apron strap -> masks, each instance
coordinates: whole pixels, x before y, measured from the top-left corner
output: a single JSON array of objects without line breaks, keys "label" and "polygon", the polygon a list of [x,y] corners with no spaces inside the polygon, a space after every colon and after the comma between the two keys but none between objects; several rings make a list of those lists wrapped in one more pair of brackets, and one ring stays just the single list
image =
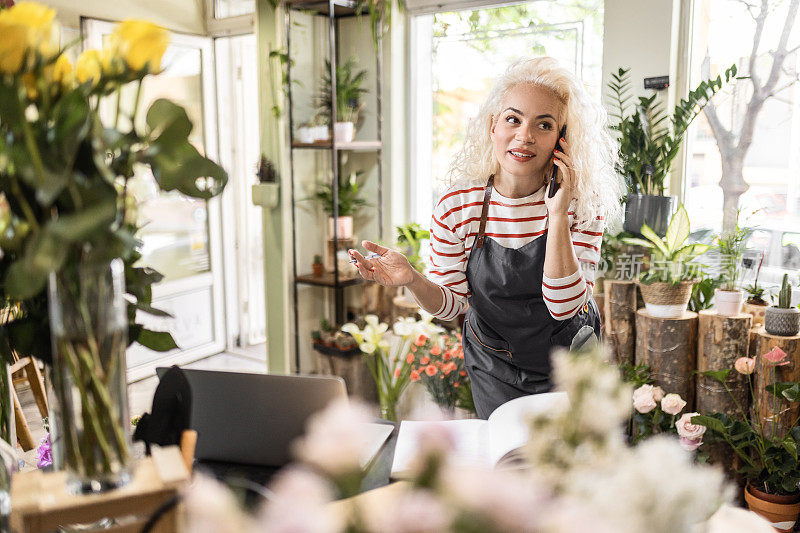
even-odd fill
[{"label": "apron strap", "polygon": [[487,220],[489,204],[493,185],[494,173],[489,178],[485,190],[485,194],[482,209],[478,234],[476,238],[475,248],[480,248],[483,246],[485,235],[485,228]]}]

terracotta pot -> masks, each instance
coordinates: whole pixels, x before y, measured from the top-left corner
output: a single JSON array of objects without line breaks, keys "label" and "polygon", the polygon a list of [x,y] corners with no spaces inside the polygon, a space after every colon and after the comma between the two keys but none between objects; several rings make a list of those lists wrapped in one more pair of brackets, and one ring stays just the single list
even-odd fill
[{"label": "terracotta pot", "polygon": [[642,294],[647,312],[654,317],[667,318],[676,318],[681,317],[686,310],[691,295],[692,287],[695,281],[683,281],[675,285],[664,282],[657,282],[649,284],[641,283],[638,284]]},{"label": "terracotta pot", "polygon": [[744,496],[750,510],[767,519],[776,530],[782,533],[787,533],[793,531],[795,523],[800,512],[800,493],[789,496],[769,494],[761,491],[748,484],[745,489]]},{"label": "terracotta pot", "polygon": [[321,263],[312,263],[312,272],[314,277],[321,277],[324,273],[324,265]]},{"label": "terracotta pot", "polygon": [[752,326],[756,327],[764,325],[766,308],[768,307],[767,305],[753,304],[746,301],[743,305],[743,312],[751,314],[753,317],[753,321]]},{"label": "terracotta pot", "polygon": [[715,297],[714,299],[715,307],[719,315],[724,316],[735,316],[740,314],[744,297],[743,291],[739,290],[731,290],[715,289]]}]

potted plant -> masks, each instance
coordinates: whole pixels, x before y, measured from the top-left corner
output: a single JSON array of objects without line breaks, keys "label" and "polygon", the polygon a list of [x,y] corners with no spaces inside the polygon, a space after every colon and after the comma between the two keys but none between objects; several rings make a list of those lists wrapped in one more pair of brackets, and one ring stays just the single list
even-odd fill
[{"label": "potted plant", "polygon": [[[764,420],[759,420],[757,409],[748,414],[732,394],[728,381],[729,369],[701,373],[717,381],[733,399],[738,409],[734,415],[716,413],[692,416],[691,423],[708,428],[704,437],[706,444],[721,442],[730,447],[742,463],[739,472],[747,481],[744,497],[751,510],[767,518],[778,531],[785,532],[792,531],[800,510],[800,461],[796,450],[800,444],[800,430],[796,419],[783,431],[777,431],[776,424],[769,424]],[[759,373],[764,369],[770,374],[765,391],[774,396],[772,420],[778,420],[782,410],[786,409],[786,402],[797,403],[800,399],[800,382],[775,382],[775,367],[787,364],[784,360],[787,354],[777,347],[766,354],[760,356]],[[755,400],[752,375],[757,362],[755,358],[741,357],[735,363],[734,369],[747,377],[751,399]]]},{"label": "potted plant", "polygon": [[694,258],[708,251],[709,245],[697,243],[686,244],[690,231],[690,222],[685,208],[681,204],[669,223],[665,237],[660,237],[646,223],[641,226],[641,234],[646,238],[626,237],[621,240],[628,244],[642,246],[651,250],[650,268],[642,272],[639,279],[640,289],[648,312],[653,316],[665,318],[680,317],[686,309],[698,271],[689,264]]},{"label": "potted plant", "polygon": [[765,311],[765,328],[768,334],[779,336],[793,336],[797,335],[800,328],[800,309],[791,306],[792,291],[792,287],[788,280],[788,274],[784,274],[780,291],[778,297],[778,305],[768,307]]},{"label": "potted plant", "polygon": [[749,296],[744,303],[744,312],[751,314],[753,317],[753,327],[764,325],[765,315],[765,311],[769,304],[763,296],[768,296],[764,287],[758,285],[758,278],[760,273],[760,269],[763,263],[764,254],[762,252],[759,262],[753,284],[745,287],[745,290]]},{"label": "potted plant", "polygon": [[325,117],[322,113],[317,113],[314,118],[310,129],[312,130],[312,142],[323,141],[328,141],[330,138],[330,131],[329,127],[330,123],[330,117]]},{"label": "potted plant", "polygon": [[[611,94],[612,117],[618,121],[610,127],[619,134],[619,155],[618,172],[626,180],[628,188],[624,229],[637,235],[645,222],[658,235],[664,236],[672,206],[672,198],[664,195],[664,183],[671,170],[671,165],[678,152],[686,130],[710,99],[722,86],[722,80],[720,76],[713,80],[704,80],[676,106],[672,116],[665,115],[661,102],[656,102],[657,94],[647,97],[639,97],[638,103],[630,109],[630,88],[629,69],[619,68],[608,84]],[[736,75],[736,66],[732,65],[725,73],[726,82]]]},{"label": "potted plant", "polygon": [[324,273],[324,266],[322,262],[322,258],[319,254],[315,254],[313,259],[312,268],[312,272],[314,277],[321,277]]},{"label": "potted plant", "polygon": [[334,221],[334,201],[333,188],[329,182],[320,183],[312,199],[320,202],[325,212],[329,217],[329,234],[332,238],[336,226],[336,235],[339,240],[351,239],[353,235],[353,217],[361,207],[369,205],[363,198],[359,197],[361,190],[357,177],[363,172],[352,172],[347,179],[343,180],[339,176],[338,192],[337,190],[338,217]]},{"label": "potted plant", "polygon": [[420,251],[423,240],[430,240],[430,232],[416,223],[408,223],[396,227],[397,233],[397,245],[401,247],[410,264],[420,273],[424,273],[426,266],[424,259],[420,255]]},{"label": "potted plant", "polygon": [[303,122],[299,124],[297,132],[297,139],[299,143],[309,144],[313,143],[316,139],[314,127],[315,127],[313,123],[309,122]]},{"label": "potted plant", "polygon": [[[353,140],[359,113],[365,104],[361,100],[363,94],[368,90],[362,86],[367,74],[366,70],[355,71],[356,67],[356,62],[354,58],[350,58],[342,64],[336,66],[336,121],[334,125],[334,140],[338,143],[347,143]],[[326,118],[329,124],[331,120],[332,98],[331,90],[332,86],[330,77],[331,69],[330,61],[326,61],[326,69],[323,77],[319,102],[319,115]]]},{"label": "potted plant", "polygon": [[721,286],[715,290],[715,304],[718,314],[725,316],[734,316],[740,313],[745,294],[738,286],[741,269],[741,262],[746,242],[752,231],[739,227],[738,222],[733,230],[717,237],[716,249],[719,254],[721,276],[723,281]]}]

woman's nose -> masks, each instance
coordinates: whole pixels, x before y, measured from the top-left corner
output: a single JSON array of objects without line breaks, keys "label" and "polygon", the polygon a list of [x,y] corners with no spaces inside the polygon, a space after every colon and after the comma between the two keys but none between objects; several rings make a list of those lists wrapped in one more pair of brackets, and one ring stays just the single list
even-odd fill
[{"label": "woman's nose", "polygon": [[532,130],[529,128],[522,127],[517,130],[515,138],[518,140],[524,142],[534,142],[534,136]]}]

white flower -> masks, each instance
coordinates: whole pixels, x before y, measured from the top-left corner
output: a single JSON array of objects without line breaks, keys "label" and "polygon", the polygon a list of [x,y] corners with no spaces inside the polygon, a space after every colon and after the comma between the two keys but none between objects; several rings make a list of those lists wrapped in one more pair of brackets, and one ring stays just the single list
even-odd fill
[{"label": "white flower", "polygon": [[359,349],[365,354],[370,355],[374,352],[375,352],[376,348],[375,344],[369,343],[370,342],[366,342],[359,345]]},{"label": "white flower", "polygon": [[702,438],[695,439],[691,439],[684,437],[680,437],[679,442],[681,448],[687,451],[693,451],[697,449],[702,443]]},{"label": "white flower", "polygon": [[763,518],[751,511],[733,506],[725,503],[707,522],[707,526],[706,533],[774,533],[775,529]]},{"label": "white flower", "polygon": [[657,406],[654,396],[654,386],[647,384],[640,387],[633,392],[633,407],[640,413],[647,413],[653,410]]},{"label": "white flower", "polygon": [[363,332],[359,329],[357,325],[353,323],[346,323],[341,327],[341,331],[348,333],[353,336],[357,343],[363,343]]},{"label": "white flower", "polygon": [[696,425],[691,422],[692,417],[700,415],[696,412],[686,413],[676,422],[676,426],[679,436],[689,439],[694,440],[700,439],[706,431],[706,427],[702,425]]},{"label": "white flower", "polygon": [[665,395],[665,393],[663,389],[659,386],[655,386],[653,389],[653,396],[655,401],[657,402],[661,402]]},{"label": "white flower", "polygon": [[269,502],[260,510],[257,526],[254,531],[268,531],[272,533],[334,533],[343,529],[332,508],[328,504],[334,499],[334,490],[330,483],[320,476],[302,468],[291,466],[280,471],[270,487],[273,494]]},{"label": "white flower", "polygon": [[413,318],[409,317],[404,317],[397,320],[393,326],[393,332],[398,336],[403,337],[411,335],[413,331],[414,326],[416,322]]},{"label": "white flower", "polygon": [[184,502],[187,518],[186,531],[193,533],[239,533],[250,530],[247,517],[240,509],[238,504],[232,493],[223,484],[212,478],[196,473],[185,495]]},{"label": "white flower", "polygon": [[332,476],[347,475],[359,470],[365,444],[369,442],[368,423],[371,419],[369,409],[360,403],[345,401],[334,402],[323,411],[313,416],[309,422],[306,435],[293,444],[293,450],[298,458],[317,467],[324,472]]},{"label": "white flower", "polygon": [[367,526],[366,530],[383,533],[435,533],[450,531],[455,514],[454,508],[442,501],[438,494],[426,489],[405,487],[396,489],[391,498],[384,499],[381,505],[371,505],[365,506],[360,509],[365,515]]},{"label": "white flower", "polygon": [[373,326],[373,327],[377,327],[379,323],[379,319],[377,315],[371,314],[367,314],[364,318],[367,324]]},{"label": "white flower", "polygon": [[687,402],[682,399],[679,394],[671,393],[666,395],[665,395],[661,401],[661,409],[666,413],[670,415],[676,415],[686,406]]}]

